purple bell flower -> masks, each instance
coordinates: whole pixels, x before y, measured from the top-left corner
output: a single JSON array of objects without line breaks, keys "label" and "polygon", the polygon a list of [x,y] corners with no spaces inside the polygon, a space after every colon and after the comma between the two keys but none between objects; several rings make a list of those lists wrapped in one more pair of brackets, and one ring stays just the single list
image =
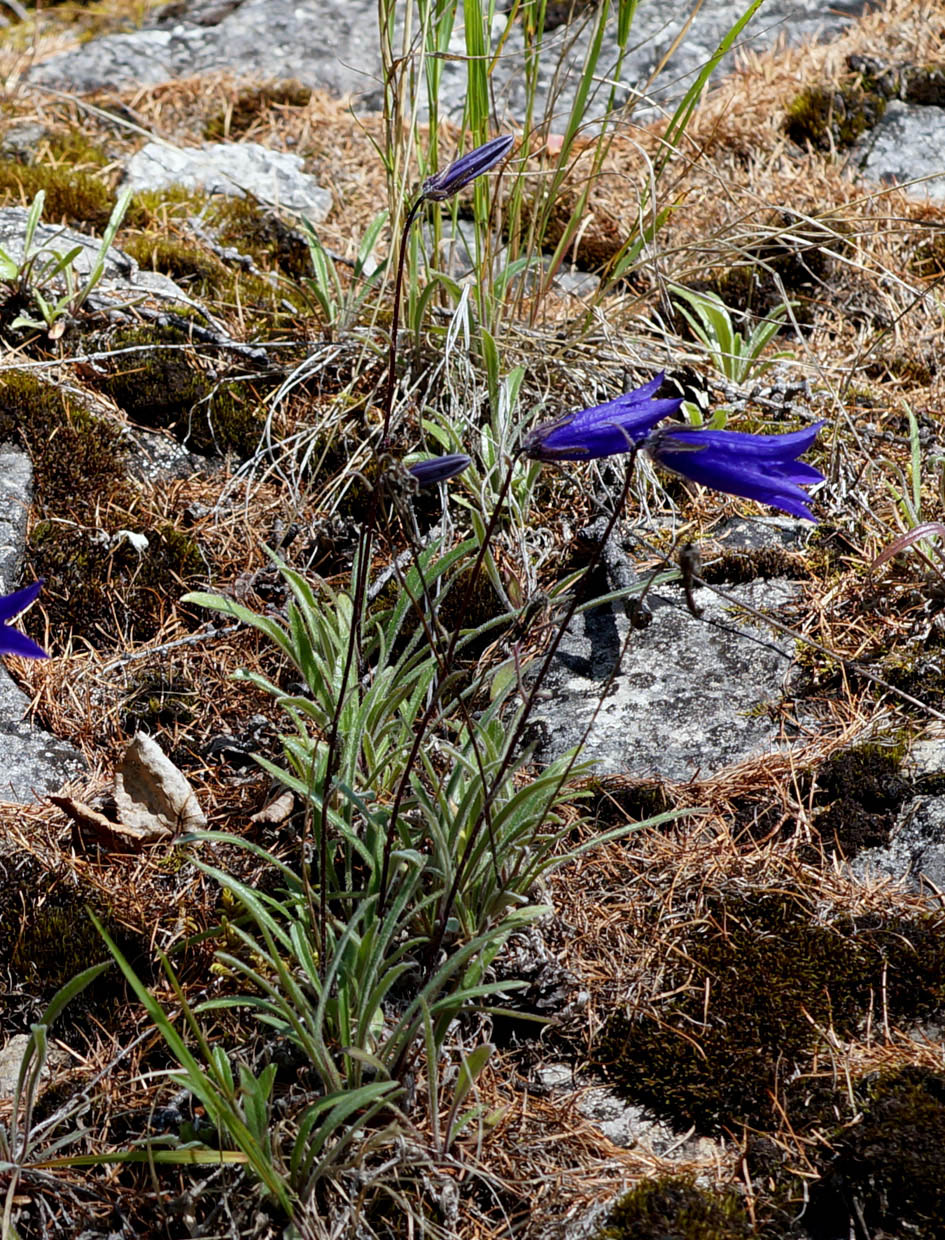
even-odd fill
[{"label": "purple bell flower", "polygon": [[471,464],[471,458],[463,454],[450,454],[430,458],[411,465],[406,469],[421,488],[430,487],[446,481],[464,471]]},{"label": "purple bell flower", "polygon": [[514,136],[510,134],[495,138],[454,161],[448,167],[426,179],[423,184],[421,194],[422,199],[440,201],[448,199],[464,188],[480,175],[489,170],[505,158],[514,143]]},{"label": "purple bell flower", "polygon": [[16,629],[10,626],[9,622],[33,603],[38,595],[43,583],[41,579],[29,586],[5,596],[0,596],[0,656],[10,654],[25,658],[48,658],[47,653],[36,643]]},{"label": "purple bell flower", "polygon": [[755,500],[808,520],[816,520],[809,509],[810,498],[802,488],[822,482],[825,475],[813,467],[796,459],[814,445],[822,421],[801,430],[785,434],[763,435],[721,430],[703,430],[672,426],[657,429],[645,440],[645,451],[656,463],[673,472],[712,489]]},{"label": "purple bell flower", "polygon": [[660,372],[651,381],[639,388],[598,406],[570,413],[555,421],[540,424],[524,438],[522,450],[525,457],[545,462],[599,458],[630,451],[644,440],[655,424],[665,417],[677,413],[683,397],[653,399],[664,380],[664,372]]}]

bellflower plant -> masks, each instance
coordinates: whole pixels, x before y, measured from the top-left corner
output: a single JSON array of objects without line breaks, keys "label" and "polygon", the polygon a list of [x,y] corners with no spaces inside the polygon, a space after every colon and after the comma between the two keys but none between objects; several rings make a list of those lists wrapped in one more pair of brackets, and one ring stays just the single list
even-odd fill
[{"label": "bellflower plant", "polygon": [[504,159],[514,142],[514,136],[510,134],[495,138],[454,161],[445,169],[429,177],[424,181],[421,193],[423,199],[429,201],[445,201],[464,188],[480,175],[488,171]]},{"label": "bellflower plant", "polygon": [[47,653],[34,641],[11,626],[9,622],[29,607],[35,600],[43,584],[42,578],[29,586],[0,598],[0,655],[16,655],[20,657],[40,659],[48,657]]},{"label": "bellflower plant", "polygon": [[531,459],[546,462],[573,460],[580,461],[627,452],[642,443],[655,424],[665,417],[677,413],[682,403],[682,397],[653,399],[663,382],[665,372],[660,372],[651,381],[639,388],[598,406],[570,413],[555,421],[540,424],[525,437],[522,447],[522,454]]},{"label": "bellflower plant", "polygon": [[448,480],[462,472],[471,464],[471,458],[464,454],[447,454],[426,459],[408,466],[407,471],[421,488],[431,487]]},{"label": "bellflower plant", "polygon": [[809,509],[810,499],[802,487],[814,485],[825,480],[821,471],[796,459],[814,445],[822,421],[798,431],[784,434],[764,435],[718,430],[697,430],[676,426],[656,429],[645,441],[644,448],[651,459],[671,471],[715,490],[752,499],[808,520],[816,520]]}]

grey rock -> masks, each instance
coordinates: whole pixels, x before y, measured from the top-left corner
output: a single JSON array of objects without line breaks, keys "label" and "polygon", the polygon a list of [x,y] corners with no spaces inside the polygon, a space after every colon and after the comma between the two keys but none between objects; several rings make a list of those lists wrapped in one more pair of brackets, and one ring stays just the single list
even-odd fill
[{"label": "grey rock", "polygon": [[0,1102],[10,1102],[14,1096],[19,1076],[22,1060],[30,1041],[30,1034],[17,1034],[10,1037],[0,1048]]},{"label": "grey rock", "polygon": [[[304,84],[358,96],[361,106],[380,110],[382,99],[376,0],[245,0],[237,6],[219,5],[209,22],[204,6],[174,5],[172,24],[101,37],[37,65],[30,74],[34,82],[77,91],[144,85],[215,70],[268,79],[295,78]],[[637,118],[679,98],[744,10],[739,0],[706,0],[693,17],[691,0],[672,0],[668,3],[639,5],[629,42],[629,50],[615,79],[614,103],[617,108],[642,99]],[[739,42],[742,47],[766,48],[781,36],[793,41],[832,37],[873,4],[854,0],[825,7],[820,0],[769,0]],[[549,106],[559,129],[573,102],[592,27],[578,24],[545,35],[536,116]],[[491,80],[499,124],[520,123],[525,111],[524,41],[520,22],[510,31]],[[439,102],[441,115],[460,121],[468,86],[459,6],[449,55],[443,60]],[[598,89],[587,111],[586,124],[605,112],[617,54],[614,18],[604,42],[597,73]],[[502,37],[505,24],[499,14],[491,31],[494,47]],[[659,83],[649,81],[664,56],[668,57]],[[691,24],[675,49],[673,43],[692,16]],[[733,53],[729,54],[722,71],[731,68]],[[569,69],[556,71],[562,58]]]},{"label": "grey rock", "polygon": [[52,792],[56,792],[67,782],[81,777],[86,771],[86,764],[80,753],[71,745],[52,736],[29,722],[26,718],[30,704],[28,697],[15,686],[6,672],[0,672],[0,800],[28,803]]},{"label": "grey rock", "polygon": [[156,432],[137,427],[133,428],[124,428],[124,438],[129,450],[128,470],[131,475],[143,481],[152,482],[160,480],[191,478],[197,471],[220,467],[218,462],[210,463],[207,458],[191,451],[168,433]]},{"label": "grey rock", "polygon": [[[533,717],[540,761],[551,761],[578,743],[589,729],[581,760],[592,762],[596,774],[679,780],[707,778],[730,764],[782,749],[792,743],[764,707],[781,702],[785,675],[793,658],[793,643],[785,636],[766,629],[762,621],[741,617],[709,590],[696,590],[695,601],[705,611],[701,620],[690,614],[681,598],[649,594],[653,617],[647,628],[629,633],[629,623],[623,614],[607,606],[574,618],[556,654]],[[757,610],[774,609],[794,598],[798,587],[787,581],[772,580],[731,587],[726,593]]]},{"label": "grey rock", "polygon": [[[850,864],[850,872],[862,879],[878,876],[890,877],[902,883],[910,890],[938,897],[938,892],[945,891],[945,795],[920,795],[909,800],[901,808],[887,845],[865,850],[857,855]],[[904,776],[916,780],[945,773],[945,727],[936,723],[911,745],[902,768]]]},{"label": "grey rock", "polygon": [[606,1138],[616,1145],[669,1161],[687,1162],[721,1153],[721,1146],[710,1139],[680,1135],[667,1125],[649,1115],[645,1109],[622,1098],[614,1091],[605,1087],[596,1087],[585,1091],[578,1102],[577,1111],[597,1126]]},{"label": "grey rock", "polygon": [[[34,267],[34,276],[41,279],[44,263],[77,248],[79,252],[72,261],[73,272],[81,280],[88,276],[97,261],[101,246],[101,241],[89,235],[68,228],[40,222],[37,226],[33,238],[31,253],[41,251]],[[27,209],[19,207],[0,208],[0,245],[15,263],[23,263]],[[103,274],[103,282],[119,279],[129,280],[133,275],[137,266],[131,258],[113,247],[106,256]]]},{"label": "grey rock", "polygon": [[30,160],[39,144],[48,133],[48,129],[44,124],[37,122],[21,122],[10,126],[6,131],[0,141],[0,150],[4,155],[16,159]]},{"label": "grey rock", "polygon": [[13,588],[25,544],[26,531],[32,492],[32,472],[29,456],[9,445],[0,445],[0,593],[8,593]]},{"label": "grey rock", "polygon": [[[0,799],[23,803],[33,800],[35,796],[58,790],[65,782],[85,772],[85,762],[77,750],[25,720],[30,704],[26,695],[18,689],[0,662]],[[0,594],[10,593],[18,584],[16,578],[25,543],[26,525],[32,488],[32,473],[28,457],[4,445],[0,450]]]},{"label": "grey rock", "polygon": [[908,186],[907,192],[912,196],[938,203],[945,201],[945,108],[930,105],[922,106],[891,100],[878,123],[853,150],[852,157],[864,178],[886,184],[914,182],[916,178],[929,178]]},{"label": "grey rock", "polygon": [[800,550],[806,545],[813,528],[810,522],[786,516],[760,516],[756,517],[735,517],[727,519],[713,530],[713,540],[723,544],[728,550],[753,551],[774,548],[782,548],[786,550]]},{"label": "grey rock", "polygon": [[913,777],[919,777],[939,774],[945,771],[945,726],[937,724],[928,729],[924,735],[913,742],[905,761],[905,770]]},{"label": "grey rock", "polygon": [[247,193],[266,203],[301,213],[314,222],[322,222],[331,208],[331,195],[302,171],[303,161],[301,156],[269,149],[255,142],[225,143],[207,143],[197,148],[182,148],[159,142],[149,142],[131,158],[127,166],[123,185],[136,191],[165,189],[173,185],[244,198]]},{"label": "grey rock", "polygon": [[915,892],[936,893],[945,891],[945,797],[916,797],[903,806],[887,846],[862,851],[850,864],[852,873],[863,880],[878,875],[896,879]]},{"label": "grey rock", "polygon": [[[97,308],[126,305],[146,301],[176,301],[189,306],[196,305],[170,278],[159,273],[142,271],[135,260],[114,246],[107,251],[101,276],[85,305]],[[33,279],[50,297],[50,293],[63,294],[67,288],[61,275],[48,280],[44,279],[44,267],[52,266],[58,257],[77,249],[71,265],[75,287],[81,287],[97,263],[102,242],[93,236],[68,228],[39,222],[34,234],[31,253],[38,255],[33,268]],[[23,262],[27,209],[19,207],[0,208],[0,246],[18,264]]]}]

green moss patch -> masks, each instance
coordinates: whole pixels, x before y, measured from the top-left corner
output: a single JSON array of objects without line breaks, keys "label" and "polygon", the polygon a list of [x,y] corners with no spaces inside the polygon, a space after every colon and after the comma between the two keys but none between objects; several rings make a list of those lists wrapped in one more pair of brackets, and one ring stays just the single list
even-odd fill
[{"label": "green moss patch", "polygon": [[175,327],[146,327],[123,330],[110,339],[112,350],[141,349],[137,352],[117,355],[99,385],[135,422],[148,427],[168,429],[192,450],[206,454],[232,451],[243,460],[257,450],[264,424],[255,390],[250,384],[218,378],[199,360],[184,329]]},{"label": "green moss patch", "polygon": [[697,1187],[692,1179],[685,1177],[666,1177],[642,1183],[620,1200],[610,1213],[603,1228],[595,1234],[593,1240],[746,1240],[753,1232],[741,1200],[735,1192],[710,1192]]},{"label": "green moss patch", "polygon": [[41,163],[28,165],[0,160],[0,205],[21,205],[30,203],[40,190],[46,192],[42,218],[48,223],[65,223],[85,231],[101,232],[109,220],[116,199],[107,182],[95,173],[79,170],[65,163],[57,166]]},{"label": "green moss patch", "polygon": [[865,132],[875,126],[885,111],[887,99],[874,80],[865,75],[837,87],[819,85],[811,86],[802,91],[788,108],[784,126],[787,136],[799,145],[823,151],[848,149]]},{"label": "green moss patch", "polygon": [[869,1013],[884,1004],[891,1019],[911,1019],[940,1009],[945,1000],[945,918],[938,914],[914,919],[822,915],[801,892],[762,890],[752,894],[719,895],[708,901],[701,916],[680,933],[667,958],[679,962],[661,982],[661,992],[674,996],[643,1013],[616,1012],[606,1024],[592,1057],[626,1095],[682,1130],[694,1124],[703,1132],[732,1130],[745,1123],[765,1128],[772,1120],[781,1085],[814,1050],[820,1029],[851,1037]]},{"label": "green moss patch", "polygon": [[142,529],[140,519],[134,532],[145,534],[149,544],[140,553],[126,537],[111,538],[104,530],[85,527],[65,527],[49,521],[36,524],[31,540],[31,560],[35,573],[48,579],[42,600],[53,627],[79,632],[95,646],[114,646],[116,639],[146,641],[160,631],[181,592],[207,582],[207,568],[196,542],[170,524]]},{"label": "green moss patch", "polygon": [[24,444],[33,465],[35,497],[39,510],[78,520],[87,519],[102,502],[103,496],[112,497],[125,483],[125,451],[120,427],[93,415],[53,385],[42,382],[26,371],[12,371],[0,381],[0,439]]}]

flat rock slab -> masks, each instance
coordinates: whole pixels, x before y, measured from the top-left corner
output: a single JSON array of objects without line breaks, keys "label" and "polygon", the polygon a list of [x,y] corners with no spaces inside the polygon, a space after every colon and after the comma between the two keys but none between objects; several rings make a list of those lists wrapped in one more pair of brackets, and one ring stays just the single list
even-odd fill
[{"label": "flat rock slab", "polygon": [[[870,132],[854,149],[853,157],[858,160],[861,176],[885,184],[917,183],[908,185],[909,195],[936,203],[945,203],[945,108],[932,105],[917,105],[891,100],[884,114]],[[917,182],[915,178],[929,178]]]},{"label": "flat rock slab", "polygon": [[[766,708],[782,701],[784,679],[795,652],[791,640],[742,613],[707,589],[694,591],[696,604],[705,611],[701,620],[691,614],[683,602],[651,595],[652,620],[646,630],[630,632],[624,612],[607,607],[574,618],[559,647],[533,718],[540,761],[552,761],[588,736],[580,760],[593,762],[595,774],[647,779],[659,777],[677,781],[711,777],[726,766],[791,746],[792,741]],[[730,587],[726,593],[753,608],[773,611],[796,596],[797,585],[776,579]],[[724,624],[736,632],[724,631],[708,621]]]},{"label": "flat rock slab", "polygon": [[245,197],[247,193],[268,204],[301,213],[314,222],[322,222],[331,208],[332,196],[303,171],[302,156],[286,152],[274,151],[254,142],[230,143],[208,143],[196,148],[181,148],[158,142],[149,142],[130,159],[122,186],[136,191],[159,190],[178,185],[211,193]]},{"label": "flat rock slab", "polygon": [[[27,803],[44,794],[58,790],[66,782],[84,774],[86,766],[80,752],[25,720],[30,704],[26,695],[16,687],[0,660],[0,800]],[[17,587],[16,573],[23,552],[32,485],[32,473],[28,457],[6,445],[0,445],[0,594],[7,594]]]},{"label": "flat rock slab", "polygon": [[[113,246],[107,252],[100,277],[87,303],[97,308],[105,308],[114,303],[125,305],[154,300],[160,303],[174,301],[190,306],[196,305],[191,298],[168,277],[160,273],[141,270],[133,258]],[[73,229],[40,222],[35,229],[31,253],[38,254],[33,271],[48,299],[65,292],[65,283],[60,274],[47,281],[44,277],[44,269],[71,251],[77,251],[70,264],[76,286],[80,287],[96,266],[101,249],[101,240]],[[0,246],[18,265],[24,261],[25,235],[28,210],[21,207],[2,207],[0,211]]]},{"label": "flat rock slab", "polygon": [[[172,19],[135,32],[102,36],[35,66],[31,81],[79,92],[157,83],[216,70],[263,79],[295,78],[303,84],[357,96],[360,108],[380,111],[383,101],[376,0],[245,0],[213,6],[195,0],[183,10],[174,5]],[[680,97],[745,9],[743,0],[707,0],[694,12],[691,0],[639,5],[622,65],[614,79],[617,51],[615,18],[611,23],[598,63],[597,95],[586,111],[586,122],[603,114],[615,80],[614,107],[642,97],[659,105]],[[879,6],[869,0],[841,0],[826,7],[821,0],[768,0],[738,43],[763,50],[782,37],[795,44],[807,38],[831,38],[865,10]],[[555,127],[562,127],[573,100],[593,27],[577,25],[545,34],[535,115],[541,115],[553,90]],[[499,61],[490,79],[499,124],[520,123],[525,113],[525,50],[521,22],[516,23],[505,39]],[[441,64],[440,113],[461,122],[467,89],[462,8],[460,4],[449,49]],[[491,33],[494,49],[502,38],[506,22],[497,14]],[[664,57],[668,57],[659,83],[651,83],[651,76]],[[731,69],[733,53],[729,53],[722,70]],[[563,57],[571,72],[557,71]]]}]

